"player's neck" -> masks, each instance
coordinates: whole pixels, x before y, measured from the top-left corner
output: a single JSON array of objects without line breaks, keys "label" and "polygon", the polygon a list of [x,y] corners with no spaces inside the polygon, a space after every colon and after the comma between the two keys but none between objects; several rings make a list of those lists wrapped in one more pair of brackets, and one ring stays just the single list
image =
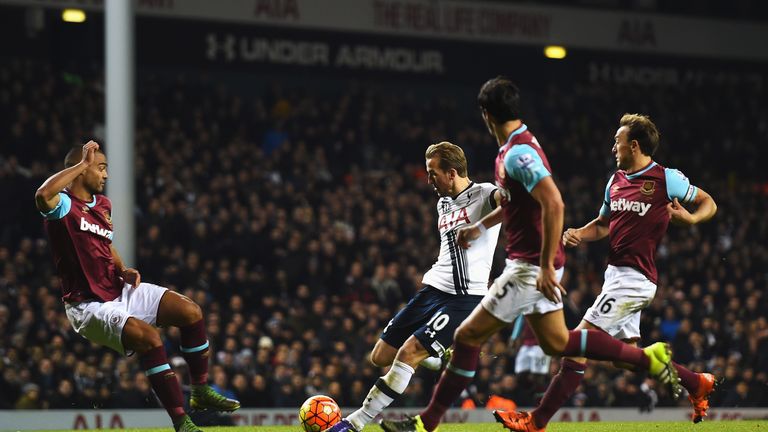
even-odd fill
[{"label": "player's neck", "polygon": [[80,185],[75,184],[71,184],[67,189],[73,195],[77,198],[81,200],[86,202],[90,202],[93,200],[94,196],[83,187]]},{"label": "player's neck", "polygon": [[504,123],[495,128],[494,127],[494,131],[499,147],[505,145],[511,134],[522,126],[522,121],[518,119],[515,120],[511,120]]},{"label": "player's neck", "polygon": [[455,181],[453,191],[452,198],[455,198],[462,192],[470,185],[471,181],[469,178],[462,178],[460,177]]},{"label": "player's neck", "polygon": [[628,174],[632,174],[637,172],[645,168],[652,162],[652,158],[649,156],[641,156],[635,160],[630,168],[624,171]]}]

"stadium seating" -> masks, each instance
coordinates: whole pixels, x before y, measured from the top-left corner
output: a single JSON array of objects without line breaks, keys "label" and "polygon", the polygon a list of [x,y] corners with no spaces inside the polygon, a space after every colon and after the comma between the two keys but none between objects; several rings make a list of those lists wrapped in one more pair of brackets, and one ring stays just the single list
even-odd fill
[{"label": "stadium seating", "polygon": [[[214,76],[139,73],[136,144],[137,260],[143,279],[184,292],[203,307],[213,350],[211,380],[223,392],[233,392],[246,407],[297,406],[309,395],[327,393],[344,406],[357,405],[380,372],[366,362],[366,354],[391,316],[420,286],[420,278],[438,253],[434,195],[424,177],[423,150],[431,143],[447,139],[466,148],[473,180],[489,180],[495,148],[474,105],[474,87],[456,84],[457,101],[427,86],[417,94],[394,94],[386,83],[365,82],[316,91],[288,80],[251,87],[221,84]],[[720,211],[712,222],[693,228],[672,227],[659,252],[660,285],[655,302],[643,313],[644,344],[667,339],[673,346],[678,360],[696,370],[709,370],[728,378],[715,406],[768,406],[767,238],[768,184],[758,158],[768,134],[767,89],[726,82],[719,85],[668,87],[649,95],[643,86],[584,83],[575,87],[537,82],[523,88],[525,119],[548,152],[566,203],[566,226],[579,226],[597,215],[606,181],[614,167],[610,152],[619,116],[626,111],[649,113],[663,132],[658,162],[681,170],[716,199]],[[0,118],[7,119],[0,127],[0,193],[11,204],[0,211],[0,361],[0,408],[71,408],[95,406],[119,408],[158,406],[136,361],[92,345],[72,332],[59,299],[58,284],[32,197],[37,186],[62,165],[63,156],[72,145],[103,134],[103,80],[96,68],[54,66],[31,61],[0,61]],[[644,406],[657,394],[660,405],[677,404],[650,380],[596,364],[570,404],[588,406]],[[468,397],[482,405],[494,393],[528,406],[536,399],[531,390],[506,377],[514,373],[514,348],[505,333],[495,336],[482,351],[499,355],[485,357]],[[570,327],[575,325],[600,290],[608,245],[600,242],[569,251],[565,285],[570,292],[565,304]],[[436,374],[421,371],[398,405],[419,406],[427,403]],[[165,332],[169,356],[178,354],[178,333],[174,328]],[[176,356],[171,363],[183,371],[183,360]]]}]

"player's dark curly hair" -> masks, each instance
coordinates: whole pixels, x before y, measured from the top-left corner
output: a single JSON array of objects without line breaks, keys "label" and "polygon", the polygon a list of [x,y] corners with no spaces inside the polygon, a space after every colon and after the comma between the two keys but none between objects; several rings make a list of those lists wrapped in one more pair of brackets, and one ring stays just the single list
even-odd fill
[{"label": "player's dark curly hair", "polygon": [[518,87],[508,78],[503,76],[497,76],[484,83],[479,92],[478,97],[479,106],[495,119],[496,122],[501,123],[520,118],[520,96]]},{"label": "player's dark curly hair", "polygon": [[660,134],[656,126],[651,120],[649,116],[641,114],[633,114],[625,113],[620,120],[620,126],[627,126],[628,130],[628,140],[637,140],[642,153],[649,156],[653,156],[659,146]]}]

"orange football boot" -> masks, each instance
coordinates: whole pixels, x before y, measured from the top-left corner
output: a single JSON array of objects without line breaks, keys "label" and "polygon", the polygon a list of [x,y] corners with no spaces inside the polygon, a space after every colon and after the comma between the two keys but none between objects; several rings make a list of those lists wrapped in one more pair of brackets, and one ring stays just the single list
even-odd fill
[{"label": "orange football boot", "polygon": [[693,407],[694,411],[691,416],[693,423],[700,423],[707,415],[707,411],[709,407],[709,399],[719,386],[722,380],[716,378],[713,374],[707,373],[699,373],[699,388],[696,395],[689,395],[689,400]]},{"label": "orange football boot", "polygon": [[540,428],[536,426],[532,415],[530,412],[522,412],[498,410],[494,410],[493,414],[497,421],[503,425],[508,430],[519,432],[545,432],[545,428]]}]

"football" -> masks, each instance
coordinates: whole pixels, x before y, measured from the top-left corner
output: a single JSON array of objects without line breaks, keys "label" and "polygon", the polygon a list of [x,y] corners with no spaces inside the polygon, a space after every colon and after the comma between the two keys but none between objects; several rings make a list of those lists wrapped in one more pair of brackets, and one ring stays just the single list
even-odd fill
[{"label": "football", "polygon": [[321,432],[333,426],[341,420],[341,411],[338,405],[332,398],[322,395],[317,395],[309,398],[301,405],[299,412],[299,420],[304,431],[309,432]]}]

